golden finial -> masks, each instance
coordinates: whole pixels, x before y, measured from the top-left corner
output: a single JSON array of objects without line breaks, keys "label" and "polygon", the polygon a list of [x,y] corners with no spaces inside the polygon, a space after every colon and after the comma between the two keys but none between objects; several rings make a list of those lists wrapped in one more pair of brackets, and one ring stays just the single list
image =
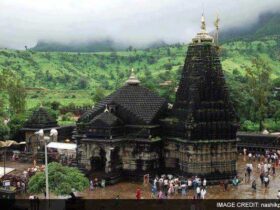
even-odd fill
[{"label": "golden finial", "polygon": [[219,30],[219,23],[220,21],[219,16],[217,13],[216,18],[214,24],[214,25],[216,29],[216,45],[218,45],[219,41],[218,43],[219,39],[218,41],[219,36],[218,38]]},{"label": "golden finial", "polygon": [[137,78],[134,73],[134,69],[132,68],[131,70],[131,74],[129,78],[126,82],[127,84],[132,85],[138,85],[140,82]]},{"label": "golden finial", "polygon": [[109,112],[107,104],[106,104],[104,112]]},{"label": "golden finial", "polygon": [[219,23],[220,21],[218,13],[216,16],[216,19],[214,23],[215,26],[217,31],[219,30]]},{"label": "golden finial", "polygon": [[204,14],[203,12],[201,19],[201,29],[204,31],[206,31],[206,26]]}]

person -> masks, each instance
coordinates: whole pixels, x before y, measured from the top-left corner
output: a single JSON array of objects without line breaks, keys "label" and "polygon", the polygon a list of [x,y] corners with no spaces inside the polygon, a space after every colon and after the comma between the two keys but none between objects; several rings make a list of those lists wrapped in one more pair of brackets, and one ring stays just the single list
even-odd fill
[{"label": "person", "polygon": [[161,189],[158,194],[158,198],[161,199],[163,199],[164,198],[164,194]]},{"label": "person", "polygon": [[106,187],[106,181],[107,180],[103,179],[101,181],[101,187],[104,188]]},{"label": "person", "polygon": [[202,184],[204,188],[206,188],[207,182],[205,178],[204,177],[203,182]]},{"label": "person", "polygon": [[260,176],[261,184],[264,184],[264,173],[262,172],[261,171]]},{"label": "person", "polygon": [[243,154],[245,157],[247,153],[247,149],[245,148],[243,148]]},{"label": "person", "polygon": [[256,190],[256,180],[254,179],[252,183],[252,188],[255,192]]},{"label": "person", "polygon": [[184,182],[181,186],[181,194],[182,196],[186,196],[187,192],[186,194],[186,185]]},{"label": "person", "polygon": [[165,179],[164,180],[164,191],[166,198],[168,194],[168,189],[169,183],[167,178]]},{"label": "person", "polygon": [[157,193],[156,188],[156,186],[154,185],[152,185],[151,192],[152,192],[151,197],[154,198],[156,197],[156,191]]},{"label": "person", "polygon": [[250,180],[250,176],[252,171],[251,164],[247,164],[247,168],[246,169],[248,177],[248,182]]},{"label": "person", "polygon": [[201,199],[205,199],[206,191],[205,187],[204,189],[203,187],[201,190]]},{"label": "person", "polygon": [[228,180],[225,180],[224,183],[224,191],[227,191],[228,187]]},{"label": "person", "polygon": [[93,191],[94,189],[94,184],[92,180],[90,180],[90,191]]},{"label": "person", "polygon": [[271,168],[271,163],[268,163],[267,168],[268,166],[268,174],[270,172]]},{"label": "person", "polygon": [[138,188],[136,192],[136,199],[139,200],[141,199],[141,190]]},{"label": "person", "polygon": [[197,186],[196,189],[196,198],[199,199],[200,199],[201,195],[201,190],[199,186]]},{"label": "person", "polygon": [[233,180],[232,181],[233,186],[238,186],[239,182],[239,179],[235,176]]},{"label": "person", "polygon": [[275,175],[276,170],[275,169],[276,165],[275,162],[272,166],[272,173],[274,177]]},{"label": "person", "polygon": [[265,177],[264,175],[264,180],[265,188],[267,188],[269,183],[269,178],[267,174]]},{"label": "person", "polygon": [[250,161],[252,158],[252,153],[250,153],[248,155]]},{"label": "person", "polygon": [[179,182],[178,179],[175,179],[174,192],[176,196],[178,193],[179,186]]},{"label": "person", "polygon": [[188,182],[187,180],[189,191],[192,187],[192,180],[191,179],[188,179]]},{"label": "person", "polygon": [[280,200],[280,190],[278,190],[277,198]]}]

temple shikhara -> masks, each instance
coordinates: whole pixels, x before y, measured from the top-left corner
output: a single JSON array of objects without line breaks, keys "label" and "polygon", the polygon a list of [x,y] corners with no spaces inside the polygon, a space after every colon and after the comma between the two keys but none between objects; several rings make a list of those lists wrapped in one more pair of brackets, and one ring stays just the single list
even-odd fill
[{"label": "temple shikhara", "polygon": [[229,99],[229,95],[218,53],[218,48],[212,36],[207,33],[204,16],[201,18],[201,30],[193,39],[189,46],[176,95],[176,100],[172,107],[168,105],[166,100],[143,86],[133,72],[124,86],[114,92],[103,100],[92,109],[83,114],[78,121],[73,136],[78,145],[78,163],[90,170],[105,173],[107,177],[118,177],[137,178],[147,174],[151,176],[168,172],[179,175],[197,175],[212,180],[232,178],[236,173],[237,146],[236,134],[238,126],[237,118],[232,105]]}]

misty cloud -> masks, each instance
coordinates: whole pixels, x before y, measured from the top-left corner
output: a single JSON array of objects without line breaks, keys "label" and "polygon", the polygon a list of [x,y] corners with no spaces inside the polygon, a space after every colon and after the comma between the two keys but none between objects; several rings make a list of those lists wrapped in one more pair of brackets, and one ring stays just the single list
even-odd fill
[{"label": "misty cloud", "polygon": [[25,45],[32,47],[40,40],[55,41],[64,43],[73,42],[82,42],[110,38],[120,42],[125,42],[137,45],[145,44],[157,40],[163,40],[167,42],[189,42],[199,29],[200,25],[200,17],[204,7],[208,32],[214,29],[213,24],[216,14],[219,14],[221,21],[221,28],[227,28],[254,23],[260,14],[269,11],[278,12],[280,8],[280,0],[197,0],[199,1],[188,0],[83,0],[0,0],[0,46],[12,48],[23,49]]}]

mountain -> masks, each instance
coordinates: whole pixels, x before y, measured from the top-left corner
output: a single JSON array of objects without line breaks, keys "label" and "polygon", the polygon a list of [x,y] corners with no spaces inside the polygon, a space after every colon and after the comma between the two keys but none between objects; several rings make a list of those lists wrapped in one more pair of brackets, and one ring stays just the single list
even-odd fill
[{"label": "mountain", "polygon": [[122,51],[124,50],[138,48],[136,49],[153,48],[167,46],[168,44],[161,40],[159,40],[152,42],[147,45],[139,46],[136,47],[131,45],[127,43],[117,42],[111,39],[106,39],[102,40],[96,41],[81,42],[61,43],[57,42],[41,41],[38,42],[35,47],[29,49],[31,50],[41,52],[103,52]]},{"label": "mountain", "polygon": [[92,52],[111,51],[116,50],[116,51],[125,49],[127,47],[120,43],[118,43],[110,39],[103,39],[105,40],[96,41],[80,42],[82,43],[77,42],[73,42],[65,44],[57,42],[39,41],[36,45],[36,46],[32,48],[30,49],[34,51],[49,52]]},{"label": "mountain", "polygon": [[269,36],[280,36],[280,13],[265,13],[261,15],[260,15],[256,23],[255,23],[251,25],[246,25],[246,24],[240,27],[236,27],[224,30],[221,31],[219,35],[221,43],[222,42],[226,42],[240,40],[253,40],[263,38]]}]

